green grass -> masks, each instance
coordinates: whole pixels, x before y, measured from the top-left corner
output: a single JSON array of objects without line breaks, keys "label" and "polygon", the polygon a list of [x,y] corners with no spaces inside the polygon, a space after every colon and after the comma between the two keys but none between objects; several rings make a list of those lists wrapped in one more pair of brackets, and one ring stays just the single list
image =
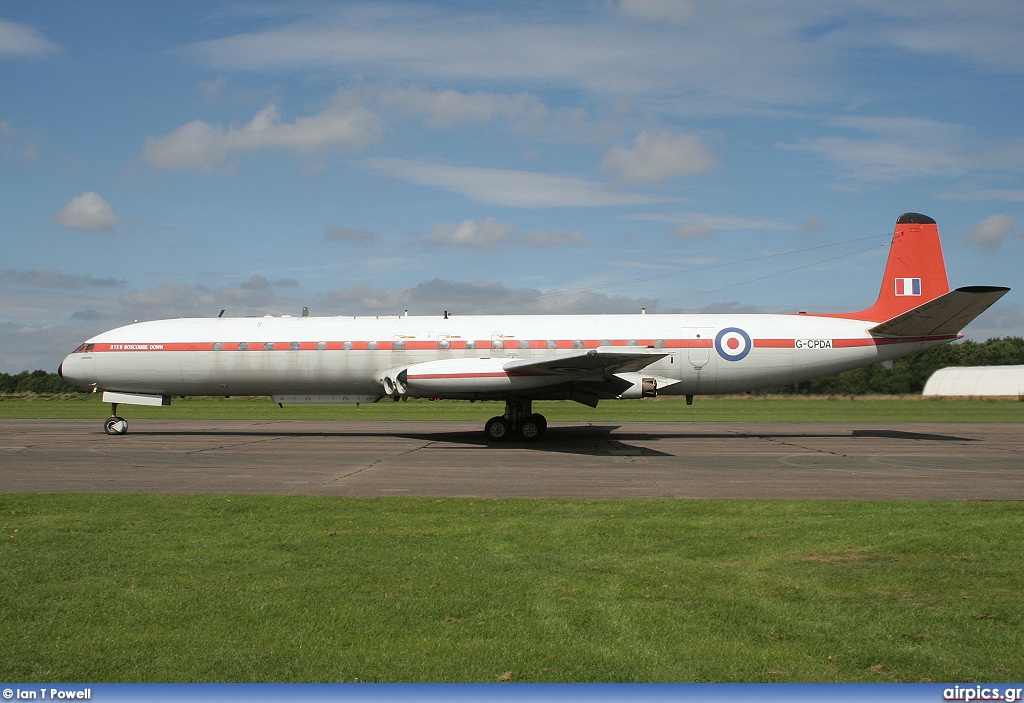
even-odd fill
[{"label": "green grass", "polygon": [[0,499],[4,543],[0,555],[0,680],[12,681],[496,681],[500,677],[522,682],[679,681],[1004,681],[1024,677],[1023,503],[602,500],[359,499],[312,497],[3,494]]},{"label": "green grass", "polygon": [[[1008,399],[925,399],[918,397],[841,397],[734,396],[718,397],[697,397],[692,406],[687,406],[682,398],[668,397],[646,400],[604,401],[596,409],[566,401],[534,403],[534,409],[553,422],[581,421],[602,422],[802,421],[881,422],[1024,422],[1024,403]],[[417,400],[399,403],[386,400],[374,404],[350,405],[287,405],[282,409],[267,398],[201,398],[172,399],[171,407],[120,406],[119,413],[128,418],[185,419],[378,420],[408,421],[421,420],[456,420],[481,422],[503,412],[504,404],[497,402],[435,401]],[[96,396],[80,395],[60,398],[34,397],[0,397],[0,419],[29,418],[61,418],[100,419],[109,415],[109,407]]]},{"label": "green grass", "polygon": [[[911,502],[655,501],[358,499],[311,497],[0,494],[0,539],[0,679],[11,681],[572,681],[1007,681],[1024,677],[1024,602],[1019,576],[1024,572],[1024,503]],[[1024,404],[1007,400],[925,400],[918,398],[752,398],[699,398],[691,408],[677,398],[603,403],[597,410],[570,403],[535,403],[551,421],[694,421],[1021,422]],[[295,405],[282,409],[265,399],[177,399],[170,408],[123,407],[128,418],[206,419],[479,420],[501,412],[501,404],[417,401],[356,406]],[[98,398],[0,398],[0,418],[101,418],[109,409]]]}]

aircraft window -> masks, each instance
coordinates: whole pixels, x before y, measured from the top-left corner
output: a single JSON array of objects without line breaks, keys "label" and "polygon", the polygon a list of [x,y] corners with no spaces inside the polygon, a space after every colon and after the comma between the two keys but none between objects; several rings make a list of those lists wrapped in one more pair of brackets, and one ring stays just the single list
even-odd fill
[{"label": "aircraft window", "polygon": [[403,350],[405,349],[405,345],[404,341],[398,340],[393,343],[393,349],[396,350]]},{"label": "aircraft window", "polygon": [[442,350],[446,350],[450,349],[450,342],[447,340],[440,340],[438,344],[438,348]]},{"label": "aircraft window", "polygon": [[84,350],[86,353],[90,353],[94,351],[94,344],[86,344]]},{"label": "aircraft window", "polygon": [[[350,350],[354,347],[353,346],[352,342],[347,341],[342,344],[342,348],[345,350]],[[325,346],[326,348],[326,343]]]},{"label": "aircraft window", "polygon": [[245,351],[247,350],[249,346],[247,342],[242,342],[238,343],[237,348],[241,351]]},{"label": "aircraft window", "polygon": [[630,339],[627,343],[628,346],[638,346],[638,341],[634,339]]},{"label": "aircraft window", "polygon": [[606,339],[604,339],[600,341],[599,346],[611,346],[611,341]]},{"label": "aircraft window", "polygon": [[491,345],[492,349],[499,350],[503,349],[504,345],[502,341],[497,339],[492,341]]},{"label": "aircraft window", "polygon": [[372,350],[377,350],[378,348],[378,343],[374,341],[375,342],[369,342],[367,345],[367,349]]},{"label": "aircraft window", "polygon": [[558,341],[549,339],[546,343],[546,347],[549,349],[556,349],[557,347],[557,342]]},{"label": "aircraft window", "polygon": [[475,341],[469,339],[466,343],[465,348],[468,349],[475,349],[476,345]]},{"label": "aircraft window", "polygon": [[320,341],[315,344],[317,350],[324,350],[328,347],[327,346],[326,342],[322,341]]},{"label": "aircraft window", "polygon": [[577,339],[573,341],[573,348],[578,349],[584,348],[584,344],[583,340]]},{"label": "aircraft window", "polygon": [[293,342],[289,344],[289,349],[295,351],[299,350],[301,346],[299,342]]},{"label": "aircraft window", "polygon": [[217,342],[212,345],[212,349],[215,351],[221,351],[223,348],[223,344],[219,342]]},{"label": "aircraft window", "polygon": [[530,348],[530,341],[528,340],[520,340],[519,344],[519,348],[526,349]]},{"label": "aircraft window", "polygon": [[664,340],[662,339],[657,339],[659,340],[655,340],[654,346],[657,348],[664,348],[666,344]]},{"label": "aircraft window", "polygon": [[264,350],[270,351],[274,350],[275,347],[275,343],[271,342],[266,342],[263,346]]}]

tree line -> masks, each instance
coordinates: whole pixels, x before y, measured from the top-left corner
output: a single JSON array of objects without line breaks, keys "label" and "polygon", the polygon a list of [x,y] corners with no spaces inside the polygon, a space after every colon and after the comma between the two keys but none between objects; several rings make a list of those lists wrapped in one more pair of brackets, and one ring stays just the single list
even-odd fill
[{"label": "tree line", "polygon": [[[863,395],[868,394],[891,395],[919,394],[932,373],[941,368],[952,366],[1024,365],[1024,338],[1018,337],[992,338],[981,343],[967,340],[937,347],[895,360],[890,371],[879,364],[794,384],[766,389],[758,392],[764,394],[829,395]],[[32,372],[24,371],[17,374],[0,373],[0,395],[30,394],[51,395],[89,392],[64,381],[58,374],[37,370]]]},{"label": "tree line", "polygon": [[69,383],[55,373],[51,373],[41,370],[31,372],[25,371],[16,374],[0,373],[0,394],[4,395],[27,394],[31,393],[43,395],[52,395],[70,393],[86,393],[87,391]]}]

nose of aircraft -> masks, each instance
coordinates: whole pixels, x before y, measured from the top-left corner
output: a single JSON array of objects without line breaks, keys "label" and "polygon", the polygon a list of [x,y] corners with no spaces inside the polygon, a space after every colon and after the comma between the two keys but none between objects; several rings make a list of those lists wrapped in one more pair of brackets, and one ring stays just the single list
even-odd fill
[{"label": "nose of aircraft", "polygon": [[88,387],[94,379],[88,378],[90,370],[89,366],[83,358],[82,354],[76,352],[66,356],[59,366],[57,373],[65,380],[81,387]]}]

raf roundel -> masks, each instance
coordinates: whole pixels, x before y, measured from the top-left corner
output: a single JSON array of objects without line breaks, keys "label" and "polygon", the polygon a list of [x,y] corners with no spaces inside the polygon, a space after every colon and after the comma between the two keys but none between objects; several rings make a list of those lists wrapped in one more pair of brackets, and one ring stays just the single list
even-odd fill
[{"label": "raf roundel", "polygon": [[715,346],[716,350],[721,357],[728,361],[739,361],[746,357],[752,348],[751,340],[748,334],[741,329],[732,327],[722,329],[717,335],[715,339]]}]

